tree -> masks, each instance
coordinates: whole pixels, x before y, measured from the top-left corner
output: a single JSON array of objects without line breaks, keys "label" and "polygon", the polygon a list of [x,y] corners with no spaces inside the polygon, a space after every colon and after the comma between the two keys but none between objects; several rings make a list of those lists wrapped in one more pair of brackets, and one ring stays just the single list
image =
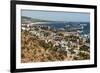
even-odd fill
[{"label": "tree", "polygon": [[49,46],[46,42],[45,44],[45,40],[40,40],[39,44],[41,44],[39,45],[46,49],[50,47]]},{"label": "tree", "polygon": [[60,36],[64,36],[65,35],[61,33],[57,34]]},{"label": "tree", "polygon": [[81,46],[79,50],[81,51],[85,51],[89,52],[90,48],[88,46],[84,45],[82,46]]},{"label": "tree", "polygon": [[83,39],[81,37],[79,40],[79,44],[82,45],[83,43]]},{"label": "tree", "polygon": [[79,54],[78,55],[80,60],[89,59],[90,59],[90,55],[83,52],[79,52]]},{"label": "tree", "polygon": [[90,39],[88,38],[86,41],[86,43],[90,43]]},{"label": "tree", "polygon": [[44,36],[47,37],[51,34],[48,32],[44,32]]}]

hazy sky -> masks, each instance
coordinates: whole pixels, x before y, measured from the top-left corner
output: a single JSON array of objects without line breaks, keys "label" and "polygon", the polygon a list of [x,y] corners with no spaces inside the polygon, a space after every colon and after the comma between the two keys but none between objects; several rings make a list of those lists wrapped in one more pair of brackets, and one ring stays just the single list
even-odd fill
[{"label": "hazy sky", "polygon": [[90,14],[88,13],[81,13],[83,12],[80,13],[76,12],[78,13],[74,12],[61,12],[47,11],[42,11],[28,10],[22,10],[21,13],[22,16],[26,16],[38,19],[48,20],[53,21],[67,21],[80,22],[89,22],[90,20]]}]

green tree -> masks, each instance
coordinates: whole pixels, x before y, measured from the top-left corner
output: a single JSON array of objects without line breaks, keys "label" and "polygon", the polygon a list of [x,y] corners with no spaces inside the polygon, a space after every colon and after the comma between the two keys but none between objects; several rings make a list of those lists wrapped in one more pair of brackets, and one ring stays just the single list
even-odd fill
[{"label": "green tree", "polygon": [[88,46],[84,45],[82,46],[81,46],[79,50],[81,51],[85,51],[89,52],[90,50],[90,48]]},{"label": "green tree", "polygon": [[47,37],[51,34],[48,32],[44,32],[44,36]]}]

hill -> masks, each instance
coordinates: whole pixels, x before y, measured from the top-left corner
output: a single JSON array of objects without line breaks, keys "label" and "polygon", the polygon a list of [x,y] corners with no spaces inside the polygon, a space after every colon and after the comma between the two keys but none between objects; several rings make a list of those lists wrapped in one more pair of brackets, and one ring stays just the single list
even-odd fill
[{"label": "hill", "polygon": [[50,22],[50,21],[39,19],[29,17],[25,16],[21,16],[21,22],[24,23],[30,23],[34,22],[32,23],[37,22]]}]

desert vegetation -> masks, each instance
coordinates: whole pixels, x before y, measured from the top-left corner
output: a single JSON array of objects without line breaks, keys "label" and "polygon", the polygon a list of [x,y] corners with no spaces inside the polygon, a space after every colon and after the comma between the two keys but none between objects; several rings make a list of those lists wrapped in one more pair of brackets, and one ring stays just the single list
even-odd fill
[{"label": "desert vegetation", "polygon": [[22,34],[21,39],[22,39],[21,42],[22,45],[21,50],[21,56],[22,60],[21,61],[22,63],[33,62],[40,62],[55,61],[61,61],[67,59],[68,59],[67,56],[67,52],[59,51],[57,51],[58,47],[53,47],[53,45],[50,41],[49,44],[45,43],[45,41],[43,40],[38,39],[38,37],[34,36],[30,33],[27,31],[22,31],[21,34]]}]

